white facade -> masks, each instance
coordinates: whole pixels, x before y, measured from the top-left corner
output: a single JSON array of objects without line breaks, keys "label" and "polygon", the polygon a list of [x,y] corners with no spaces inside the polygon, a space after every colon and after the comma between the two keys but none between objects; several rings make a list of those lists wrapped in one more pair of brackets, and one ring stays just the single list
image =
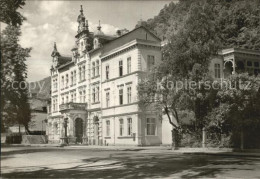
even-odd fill
[{"label": "white facade", "polygon": [[143,27],[139,27],[120,36],[107,36],[101,31],[101,27],[99,24],[97,31],[93,33],[88,31],[87,23],[81,9],[81,13],[78,18],[79,28],[76,38],[76,45],[72,50],[72,57],[65,57],[60,55],[55,45],[52,55],[53,59],[53,66],[51,70],[52,83],[51,110],[48,121],[48,135],[50,143],[60,143],[65,135],[65,129],[64,125],[65,119],[68,119],[67,128],[67,134],[71,143],[83,143],[91,145],[160,145],[162,141],[161,117],[151,109],[150,111],[142,111],[138,105],[138,98],[137,85],[143,74],[153,65],[161,62],[161,43],[160,39]]}]

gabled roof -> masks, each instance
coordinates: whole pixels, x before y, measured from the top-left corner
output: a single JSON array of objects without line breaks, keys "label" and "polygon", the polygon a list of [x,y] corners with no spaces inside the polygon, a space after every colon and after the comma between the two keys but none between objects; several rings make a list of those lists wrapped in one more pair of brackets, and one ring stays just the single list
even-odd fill
[{"label": "gabled roof", "polygon": [[150,34],[159,41],[161,41],[161,39],[156,35],[149,30],[145,27],[144,26],[140,26],[124,34],[113,40],[114,41],[119,39],[132,33],[136,31],[137,31],[137,30],[142,28],[143,29]]},{"label": "gabled roof", "polygon": [[160,43],[161,41],[161,39],[151,32],[146,28],[143,26],[139,26],[131,31],[120,36],[119,37],[112,40],[105,44],[102,48],[102,53],[105,54],[106,54],[134,40],[143,40],[147,41]]}]

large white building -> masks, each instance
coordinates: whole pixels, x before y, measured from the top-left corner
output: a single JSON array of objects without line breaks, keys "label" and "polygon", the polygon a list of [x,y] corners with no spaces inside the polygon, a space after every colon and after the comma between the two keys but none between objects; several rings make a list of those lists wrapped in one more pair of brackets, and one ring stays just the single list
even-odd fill
[{"label": "large white building", "polygon": [[80,14],[77,19],[78,23],[78,30],[76,36],[76,45],[72,49],[72,57],[67,57],[63,56],[59,53],[54,43],[54,49],[52,53],[53,63],[51,70],[52,87],[51,92],[51,110],[48,119],[47,132],[49,143],[61,143],[65,133],[64,123],[67,121],[67,132],[70,143],[83,143],[91,145],[160,145],[162,141],[161,119],[159,115],[152,110],[143,111],[139,108],[138,103],[137,85],[143,74],[153,66],[161,61],[161,40],[155,35],[145,28],[141,26],[129,32],[125,30],[118,31],[116,36],[108,36],[103,33],[100,24],[95,32],[90,32],[88,28],[88,22],[85,18],[81,7]]},{"label": "large white building", "polygon": [[[57,51],[56,44],[52,53],[53,63],[51,70],[52,89],[51,98],[51,108],[48,119],[48,123],[46,132],[50,143],[61,143],[65,135],[65,121],[68,121],[66,128],[70,143],[83,143],[91,145],[162,145],[160,144],[170,145],[172,141],[171,133],[172,127],[169,123],[167,117],[150,109],[144,111],[139,107],[138,102],[137,86],[139,81],[146,72],[153,66],[161,62],[161,46],[166,44],[144,27],[140,26],[129,32],[126,29],[118,31],[114,37],[103,34],[100,24],[95,32],[88,31],[88,21],[84,18],[82,6],[77,20],[78,22],[78,30],[76,36],[76,43],[72,50],[72,57],[67,57],[63,56]],[[226,78],[231,74],[248,71],[251,74],[259,74],[260,70],[260,52],[255,50],[251,50],[233,48],[221,50],[218,56],[212,58],[209,69],[215,79]]]}]

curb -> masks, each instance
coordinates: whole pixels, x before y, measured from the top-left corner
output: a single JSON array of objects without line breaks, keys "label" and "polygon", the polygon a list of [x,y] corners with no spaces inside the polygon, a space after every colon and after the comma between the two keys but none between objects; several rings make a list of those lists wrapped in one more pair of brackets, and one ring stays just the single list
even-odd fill
[{"label": "curb", "polygon": [[256,153],[245,153],[229,152],[181,152],[182,154],[189,155],[207,155],[222,156],[230,156],[245,157],[259,157],[260,159],[260,154]]}]

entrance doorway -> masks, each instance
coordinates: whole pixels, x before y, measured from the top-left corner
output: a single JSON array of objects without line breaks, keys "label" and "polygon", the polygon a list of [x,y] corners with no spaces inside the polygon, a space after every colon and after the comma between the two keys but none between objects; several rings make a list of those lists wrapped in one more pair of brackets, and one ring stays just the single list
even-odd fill
[{"label": "entrance doorway", "polygon": [[83,120],[81,118],[77,118],[75,121],[75,131],[76,143],[82,143],[83,131]]}]

